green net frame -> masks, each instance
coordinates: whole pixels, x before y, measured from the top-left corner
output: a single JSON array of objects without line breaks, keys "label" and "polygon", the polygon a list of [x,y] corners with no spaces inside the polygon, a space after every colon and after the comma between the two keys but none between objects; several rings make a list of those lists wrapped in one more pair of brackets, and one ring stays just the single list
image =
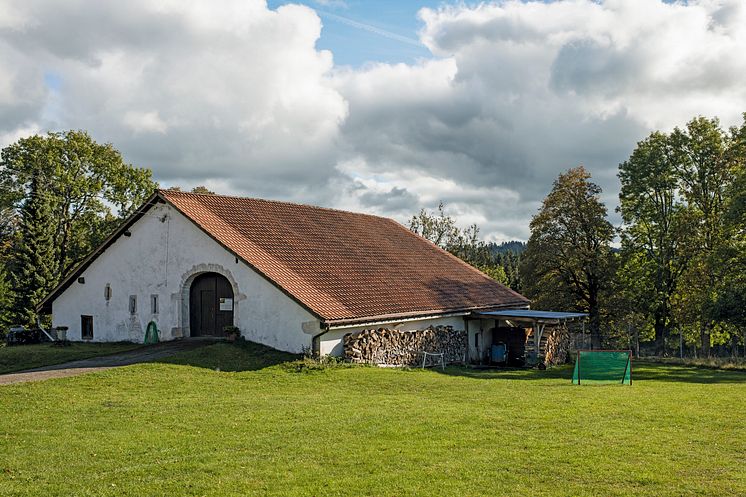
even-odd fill
[{"label": "green net frame", "polygon": [[572,384],[620,384],[631,385],[632,354],[630,350],[578,350],[572,380]]}]

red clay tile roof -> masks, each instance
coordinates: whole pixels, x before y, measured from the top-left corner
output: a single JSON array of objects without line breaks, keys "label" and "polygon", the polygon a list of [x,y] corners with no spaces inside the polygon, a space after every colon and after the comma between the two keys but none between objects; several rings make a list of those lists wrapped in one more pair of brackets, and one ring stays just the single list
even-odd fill
[{"label": "red clay tile roof", "polygon": [[215,239],[324,321],[350,321],[387,316],[420,315],[509,306],[525,306],[529,302],[526,298],[491,279],[479,271],[390,219],[376,216],[282,202],[161,190],[158,194]]}]

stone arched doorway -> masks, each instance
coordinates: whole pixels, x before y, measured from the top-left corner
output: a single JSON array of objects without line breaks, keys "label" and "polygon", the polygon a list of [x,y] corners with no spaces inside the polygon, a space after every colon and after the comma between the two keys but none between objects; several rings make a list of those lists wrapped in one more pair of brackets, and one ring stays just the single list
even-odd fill
[{"label": "stone arched doorway", "polygon": [[206,272],[196,277],[191,284],[189,294],[189,304],[190,336],[194,337],[201,336],[215,336],[220,337],[224,336],[224,326],[233,325],[234,311],[234,293],[230,282],[225,276],[214,272]]}]

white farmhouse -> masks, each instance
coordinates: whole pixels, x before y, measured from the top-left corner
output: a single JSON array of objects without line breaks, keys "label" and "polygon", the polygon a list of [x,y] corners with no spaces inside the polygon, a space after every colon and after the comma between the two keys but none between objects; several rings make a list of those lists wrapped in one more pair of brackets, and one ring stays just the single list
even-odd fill
[{"label": "white farmhouse", "polygon": [[223,336],[223,326],[236,325],[246,339],[290,352],[309,350],[322,354],[341,354],[343,335],[362,329],[382,326],[406,330],[441,324],[464,330],[468,316],[506,308],[526,308],[528,300],[388,218],[283,202],[159,190],[54,289],[42,304],[42,310],[52,314],[54,326],[68,326],[68,339],[99,341],[142,341],[148,322],[156,321],[161,340],[205,336]]}]

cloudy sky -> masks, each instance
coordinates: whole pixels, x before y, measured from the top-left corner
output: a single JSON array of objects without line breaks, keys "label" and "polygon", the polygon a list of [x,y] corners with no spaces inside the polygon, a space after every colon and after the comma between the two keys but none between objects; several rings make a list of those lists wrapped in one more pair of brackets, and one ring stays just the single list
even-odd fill
[{"label": "cloudy sky", "polygon": [[161,185],[207,186],[219,192],[289,200],[388,215],[403,221],[422,207],[434,208],[441,199],[462,224],[478,223],[485,237],[496,241],[528,237],[528,222],[559,172],[582,163],[590,169],[612,211],[618,194],[616,167],[649,131],[681,125],[694,115],[719,116],[725,125],[737,124],[746,107],[746,3],[742,0],[706,0],[670,3],[659,0],[585,0],[481,3],[410,1],[311,0],[299,2],[252,0],[193,1],[173,0],[84,1],[0,0],[0,146],[45,130],[86,129],[99,141],[113,143],[132,164],[150,167]]}]

